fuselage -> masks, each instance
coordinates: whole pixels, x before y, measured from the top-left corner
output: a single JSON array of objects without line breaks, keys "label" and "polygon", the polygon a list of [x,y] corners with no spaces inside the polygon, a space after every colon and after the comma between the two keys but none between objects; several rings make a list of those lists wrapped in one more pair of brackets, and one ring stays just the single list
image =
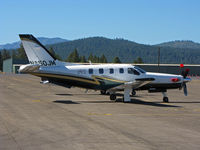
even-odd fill
[{"label": "fuselage", "polygon": [[131,102],[130,93],[132,90],[132,96],[135,90],[147,90],[150,92],[163,92],[163,101],[168,103],[168,98],[166,94],[167,89],[178,88],[184,88],[184,94],[187,95],[186,81],[187,82],[191,81],[187,78],[188,70],[182,72],[182,76],[178,75],[167,74],[155,73],[146,72],[139,67],[128,64],[117,64],[87,65],[81,65],[75,64],[68,62],[67,63],[58,61],[33,35],[29,34],[21,34],[19,35],[26,53],[29,60],[30,64],[20,67],[20,72],[32,74],[41,77],[42,80],[41,83],[51,83],[69,88],[73,86],[85,88],[89,89],[100,90],[103,94],[107,90],[110,94],[110,99],[115,101],[116,97],[115,92],[119,90],[124,90],[124,102]]},{"label": "fuselage", "polygon": [[[137,89],[144,90],[151,88],[159,88],[163,89],[172,88],[178,88],[180,87],[182,82],[183,82],[183,77],[180,75],[167,74],[159,73],[155,73],[147,72],[140,68],[136,66],[134,66],[130,64],[102,64],[100,65],[82,65],[60,66],[50,66],[40,67],[38,72],[36,73],[31,73],[34,75],[42,77],[47,79],[53,82],[58,82],[62,84],[63,82],[63,86],[77,86],[87,88],[105,90],[106,90],[113,87],[111,86],[116,86],[117,84],[134,81],[134,80],[144,78],[154,78],[154,81],[139,88]],[[105,81],[104,86],[101,86],[103,85],[98,83],[100,82],[99,78],[100,78]],[[98,82],[97,80],[98,77]]]}]

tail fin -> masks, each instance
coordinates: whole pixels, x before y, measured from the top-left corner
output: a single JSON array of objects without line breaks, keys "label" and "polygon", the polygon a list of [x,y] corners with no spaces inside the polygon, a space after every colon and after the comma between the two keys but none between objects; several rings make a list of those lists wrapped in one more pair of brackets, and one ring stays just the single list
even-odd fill
[{"label": "tail fin", "polygon": [[29,34],[20,34],[19,36],[21,40],[30,64],[38,64],[42,66],[51,66],[56,65],[56,58],[41,44],[33,35]]}]

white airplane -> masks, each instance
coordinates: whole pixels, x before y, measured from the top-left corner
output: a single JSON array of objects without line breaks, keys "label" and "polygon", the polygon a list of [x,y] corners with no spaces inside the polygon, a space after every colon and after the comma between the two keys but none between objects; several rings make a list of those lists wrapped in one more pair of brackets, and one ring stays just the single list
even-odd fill
[{"label": "white airplane", "polygon": [[136,66],[129,64],[105,64],[95,65],[91,64],[87,65],[64,62],[59,61],[33,36],[29,34],[21,34],[19,35],[26,53],[29,60],[30,64],[24,65],[20,67],[19,71],[23,73],[28,73],[36,76],[41,77],[41,83],[50,83],[62,86],[69,88],[74,87],[80,87],[88,89],[100,90],[102,94],[110,93],[110,100],[116,100],[116,91],[124,91],[123,102],[130,102],[130,92],[133,96],[136,94],[135,90],[147,90],[150,92],[162,92],[163,96],[163,102],[168,102],[167,91],[169,89],[184,89],[184,93],[187,97],[187,90],[186,83],[192,80],[186,76],[190,70],[183,71],[181,75],[166,74],[160,73],[155,73],[147,72],[140,68]]}]

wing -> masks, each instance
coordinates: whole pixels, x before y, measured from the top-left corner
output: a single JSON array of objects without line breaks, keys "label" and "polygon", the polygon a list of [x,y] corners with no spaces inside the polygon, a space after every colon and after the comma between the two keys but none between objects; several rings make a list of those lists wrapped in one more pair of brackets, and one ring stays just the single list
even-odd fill
[{"label": "wing", "polygon": [[154,78],[138,78],[140,79],[136,79],[132,81],[128,82],[126,82],[118,86],[114,87],[108,90],[111,91],[115,91],[122,90],[126,88],[136,89],[145,85],[155,80]]},{"label": "wing", "polygon": [[154,78],[139,78],[132,81],[127,82],[122,80],[115,79],[107,76],[93,76],[94,79],[101,83],[102,87],[107,90],[112,91],[124,90],[126,88],[136,89],[155,80]]}]

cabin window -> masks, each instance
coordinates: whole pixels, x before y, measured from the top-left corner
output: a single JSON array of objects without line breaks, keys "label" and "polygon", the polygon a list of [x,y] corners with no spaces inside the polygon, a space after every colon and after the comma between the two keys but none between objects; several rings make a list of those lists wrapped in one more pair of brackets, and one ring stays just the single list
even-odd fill
[{"label": "cabin window", "polygon": [[140,75],[140,73],[136,70],[132,68],[128,68],[128,74]]},{"label": "cabin window", "polygon": [[109,69],[110,74],[113,74],[114,73],[114,69],[112,68]]},{"label": "cabin window", "polygon": [[103,68],[100,68],[99,70],[99,74],[103,74],[104,72]]},{"label": "cabin window", "polygon": [[120,73],[124,73],[124,69],[122,68],[120,68],[119,71]]},{"label": "cabin window", "polygon": [[93,69],[89,68],[91,69],[88,70],[89,74],[93,74]]}]

